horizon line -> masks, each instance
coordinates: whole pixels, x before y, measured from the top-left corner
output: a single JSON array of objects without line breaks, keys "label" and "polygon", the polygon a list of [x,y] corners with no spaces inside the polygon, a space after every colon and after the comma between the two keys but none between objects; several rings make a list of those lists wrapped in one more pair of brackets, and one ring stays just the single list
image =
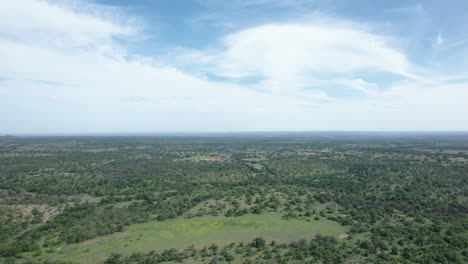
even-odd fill
[{"label": "horizon line", "polygon": [[288,133],[292,134],[303,133],[409,133],[413,134],[422,133],[426,134],[429,133],[468,133],[468,130],[305,130],[301,131],[287,130],[263,130],[265,131],[257,130],[253,131],[171,131],[149,132],[42,132],[20,133],[1,133],[0,137],[25,137],[38,136],[38,137],[45,136],[131,136],[172,135],[179,135],[222,134],[248,134],[271,133],[275,134],[280,133]]}]

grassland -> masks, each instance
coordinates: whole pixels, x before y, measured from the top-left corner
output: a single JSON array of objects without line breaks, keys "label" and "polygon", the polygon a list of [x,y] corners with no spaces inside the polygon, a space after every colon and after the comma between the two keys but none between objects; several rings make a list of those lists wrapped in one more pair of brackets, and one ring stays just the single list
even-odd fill
[{"label": "grassland", "polygon": [[[400,134],[372,135],[327,133],[323,136],[294,134],[283,137],[265,134],[261,136],[186,137],[36,137],[0,138],[0,263],[33,264],[97,263],[134,264],[166,263],[204,264],[339,263],[468,263],[467,234],[468,134]],[[268,243],[272,240],[285,243]],[[318,233],[330,236],[314,236]]]},{"label": "grassland", "polygon": [[118,252],[124,254],[130,254],[134,252],[147,252],[153,250],[173,248],[183,248],[193,245],[199,247],[208,246],[213,243],[223,245],[233,242],[247,242],[256,237],[263,237],[267,240],[275,240],[279,242],[284,242],[304,238],[311,238],[317,234],[323,234],[337,236],[347,232],[347,228],[335,222],[324,219],[309,222],[302,220],[283,220],[280,213],[268,213],[260,215],[246,215],[238,217],[207,216],[189,219],[181,218],[160,222],[151,222],[129,226],[124,232],[106,236],[100,237],[77,244],[69,245],[56,249],[51,253],[44,253],[41,257],[65,260],[80,263],[100,263],[113,252]]}]

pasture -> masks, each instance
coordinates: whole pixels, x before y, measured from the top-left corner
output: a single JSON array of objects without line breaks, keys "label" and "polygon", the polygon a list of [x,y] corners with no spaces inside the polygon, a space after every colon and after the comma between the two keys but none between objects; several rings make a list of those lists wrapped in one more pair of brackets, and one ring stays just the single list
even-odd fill
[{"label": "pasture", "polygon": [[285,242],[305,238],[312,238],[317,234],[331,235],[336,237],[347,232],[347,228],[336,222],[324,219],[307,221],[294,219],[290,220],[283,220],[280,213],[266,213],[261,215],[255,215],[251,214],[238,217],[206,216],[188,219],[181,218],[160,222],[156,221],[132,225],[126,228],[124,232],[100,237],[80,243],[57,248],[51,253],[42,254],[48,258],[52,258],[80,263],[99,263],[106,259],[111,253],[116,252],[124,254],[130,254],[134,252],[147,252],[153,250],[176,248],[182,249],[192,245],[199,248],[213,244],[222,245],[233,242],[248,242],[257,237],[262,237],[269,241]]}]

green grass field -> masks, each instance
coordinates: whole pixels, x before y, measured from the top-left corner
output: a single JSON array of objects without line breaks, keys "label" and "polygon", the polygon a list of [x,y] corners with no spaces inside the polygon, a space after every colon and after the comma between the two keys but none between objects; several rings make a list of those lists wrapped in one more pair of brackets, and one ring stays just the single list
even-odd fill
[{"label": "green grass field", "polygon": [[151,222],[129,226],[124,232],[101,237],[78,244],[68,245],[51,253],[43,253],[42,257],[58,259],[81,263],[102,263],[111,253],[116,252],[124,254],[130,254],[134,252],[147,252],[153,250],[173,248],[184,248],[191,245],[198,247],[208,246],[213,243],[223,245],[233,242],[247,242],[257,237],[262,237],[267,240],[288,241],[304,238],[313,238],[317,233],[336,236],[347,232],[347,228],[342,226],[338,223],[324,219],[316,221],[307,222],[302,220],[283,220],[280,213],[268,213],[260,215],[246,215],[239,217],[206,216],[197,218],[187,219],[182,218],[160,222]]}]

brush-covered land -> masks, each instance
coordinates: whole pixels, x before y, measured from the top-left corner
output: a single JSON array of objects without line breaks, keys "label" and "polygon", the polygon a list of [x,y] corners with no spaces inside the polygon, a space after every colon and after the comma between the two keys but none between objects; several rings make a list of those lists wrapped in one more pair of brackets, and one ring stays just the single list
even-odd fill
[{"label": "brush-covered land", "polygon": [[313,133],[255,133],[117,136],[0,137],[0,263],[185,263],[189,264],[218,263],[468,263],[468,133],[378,133],[318,132]]}]

